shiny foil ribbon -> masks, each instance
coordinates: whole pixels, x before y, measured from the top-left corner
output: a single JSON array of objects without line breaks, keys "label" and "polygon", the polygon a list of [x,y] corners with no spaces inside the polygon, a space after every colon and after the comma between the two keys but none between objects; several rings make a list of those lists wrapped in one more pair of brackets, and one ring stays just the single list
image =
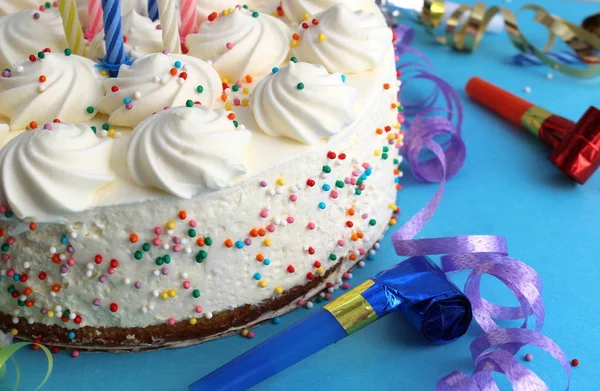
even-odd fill
[{"label": "shiny foil ribbon", "polygon": [[[445,6],[443,1],[435,0],[424,0],[419,19],[427,32],[435,38],[438,43],[446,45],[458,51],[471,52],[475,51],[483,38],[485,30],[495,15],[500,14],[504,21],[505,29],[512,43],[519,51],[534,55],[543,63],[547,64],[557,71],[578,77],[592,77],[600,74],[600,14],[591,16],[585,20],[583,26],[578,26],[557,16],[550,13],[538,5],[530,4],[523,6],[519,10],[535,12],[534,21],[543,25],[548,29],[549,37],[545,47],[541,49],[536,47],[524,36],[519,27],[515,13],[510,9],[494,6],[488,8],[485,4],[477,2],[472,6],[464,4],[460,6],[450,14],[445,23],[443,23]],[[552,55],[548,54],[557,38],[561,39],[579,56],[585,65],[581,67],[563,62]],[[404,10],[403,6],[408,0],[387,0],[385,6],[386,12],[400,11]],[[469,12],[465,22],[461,22]],[[443,31],[441,27],[445,24]]]},{"label": "shiny foil ribbon", "polygon": [[20,369],[14,357],[13,357],[15,353],[24,347],[31,345],[36,345],[45,353],[48,363],[48,367],[44,378],[35,390],[36,391],[40,390],[47,382],[51,374],[53,367],[53,358],[48,348],[43,345],[26,342],[21,342],[17,343],[14,343],[3,346],[0,343],[0,380],[6,375],[6,367],[9,360],[12,360],[15,367],[15,383],[13,387],[13,391],[17,391],[19,389],[20,381]]}]

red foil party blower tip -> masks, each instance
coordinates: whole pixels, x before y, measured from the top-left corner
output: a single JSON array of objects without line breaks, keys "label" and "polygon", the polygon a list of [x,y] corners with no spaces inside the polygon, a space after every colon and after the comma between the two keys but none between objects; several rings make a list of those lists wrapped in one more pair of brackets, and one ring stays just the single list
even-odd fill
[{"label": "red foil party blower tip", "polygon": [[477,77],[473,77],[467,82],[466,91],[471,98],[515,124],[529,131],[537,138],[553,148],[548,158],[557,168],[580,184],[584,184],[600,165],[600,110],[592,105],[576,123],[567,119],[554,114]]}]

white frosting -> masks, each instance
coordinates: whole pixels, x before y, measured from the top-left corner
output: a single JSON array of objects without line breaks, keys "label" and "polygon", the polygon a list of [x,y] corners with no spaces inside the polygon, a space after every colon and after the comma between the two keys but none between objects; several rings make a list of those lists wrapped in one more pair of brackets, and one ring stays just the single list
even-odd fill
[{"label": "white frosting", "polygon": [[[19,63],[27,59],[28,55],[35,54],[45,48],[49,48],[54,52],[64,50],[68,45],[66,40],[60,15],[56,9],[50,9],[42,12],[38,10],[28,10],[15,13],[0,19],[0,69],[10,68],[15,64]],[[34,19],[34,15],[39,15],[38,19]]]},{"label": "white frosting", "polygon": [[292,22],[299,23],[309,19],[309,18],[318,13],[324,11],[337,4],[344,4],[354,11],[361,10],[372,12],[376,12],[381,18],[382,15],[374,1],[375,0],[281,0],[282,7],[286,18]]},{"label": "white frosting", "polygon": [[330,72],[355,73],[374,69],[381,65],[392,38],[392,33],[381,18],[375,14],[358,11],[353,12],[345,4],[339,4],[313,16],[318,20],[318,25],[312,25],[307,29],[299,27],[297,32],[300,36],[297,47],[292,50],[294,55],[301,61],[323,65]]},{"label": "white frosting", "polygon": [[189,49],[189,54],[205,60],[211,60],[218,73],[231,81],[240,79],[248,75],[256,76],[268,73],[273,67],[281,65],[286,58],[288,53],[290,31],[288,27],[281,21],[269,15],[263,14],[253,17],[251,12],[243,9],[237,9],[225,16],[219,16],[215,21],[202,24],[198,33],[189,35],[186,42]]},{"label": "white frosting", "polygon": [[[139,14],[143,16],[148,16],[148,0],[120,0],[121,4],[121,11],[122,15],[128,14],[131,10],[135,10]],[[85,30],[88,27],[89,23],[88,4],[89,0],[76,0],[79,18],[82,25]],[[21,1],[19,0],[6,0],[9,1]]]},{"label": "white frosting", "polygon": [[[118,78],[107,79],[104,83],[104,87],[106,94],[100,101],[98,105],[100,111],[110,115],[109,122],[113,125],[119,126],[134,127],[142,121],[154,113],[162,110],[167,106],[184,106],[187,100],[197,101],[208,107],[215,107],[222,90],[222,86],[218,75],[212,67],[205,62],[187,55],[167,54],[160,53],[147,55],[137,60],[130,66],[122,66],[119,72]],[[176,61],[182,63],[175,77],[169,73],[175,67]],[[128,97],[132,103],[132,108],[128,109],[124,101]],[[116,92],[112,92],[113,85],[120,89]],[[184,72],[188,78],[184,80],[180,76]],[[202,92],[197,92],[200,85]]]},{"label": "white frosting", "polygon": [[[136,59],[148,54],[155,53],[163,52],[162,41],[162,35],[161,31],[158,27],[160,24],[159,20],[154,22],[147,17],[139,14],[135,9],[131,9],[129,12],[123,15],[123,33],[126,41],[125,48],[132,59]],[[104,57],[106,53],[105,48],[105,37],[104,32],[99,32],[90,43],[88,47],[88,57],[94,60]]]},{"label": "white frosting", "polygon": [[[14,68],[10,77],[0,77],[0,116],[10,117],[10,125],[13,130],[26,128],[30,122],[34,121],[41,125],[59,118],[63,122],[77,123],[86,121],[92,118],[95,114],[86,112],[88,107],[94,107],[103,95],[101,77],[94,64],[91,60],[75,55],[67,56],[62,53],[45,53],[45,57],[34,62],[27,60]],[[46,82],[40,82],[40,76],[46,76]]]},{"label": "white frosting", "polygon": [[193,107],[178,107],[155,114],[138,125],[134,131],[128,152],[128,165],[131,176],[139,185],[159,188],[178,197],[188,199],[202,191],[220,189],[228,186],[233,178],[246,172],[244,161],[246,150],[249,144],[251,135],[248,130],[237,130],[231,120],[227,119],[227,112],[221,109],[215,110],[200,106]]},{"label": "white frosting", "polygon": [[199,23],[201,24],[207,21],[210,14],[214,12],[218,14],[225,9],[233,8],[237,5],[241,3],[248,3],[246,2],[242,2],[239,0],[197,0],[197,15]]},{"label": "white frosting", "polygon": [[250,101],[256,121],[263,131],[272,136],[281,136],[288,137],[307,144],[315,144],[324,138],[328,138],[336,134],[342,129],[352,123],[356,118],[353,108],[357,93],[353,87],[345,85],[340,74],[329,74],[326,69],[319,65],[290,62],[288,66],[262,80],[257,86],[253,93]]},{"label": "white frosting", "polygon": [[88,125],[52,124],[52,130],[39,129],[21,133],[0,150],[0,204],[8,205],[18,218],[40,222],[63,220],[66,213],[81,211],[89,206],[93,195],[98,189],[113,181],[116,177],[109,166],[112,143],[110,139],[102,140],[97,137]]},{"label": "white frosting", "polygon": [[39,0],[0,0],[0,18],[5,16],[16,12],[25,10],[38,8],[42,2]]}]

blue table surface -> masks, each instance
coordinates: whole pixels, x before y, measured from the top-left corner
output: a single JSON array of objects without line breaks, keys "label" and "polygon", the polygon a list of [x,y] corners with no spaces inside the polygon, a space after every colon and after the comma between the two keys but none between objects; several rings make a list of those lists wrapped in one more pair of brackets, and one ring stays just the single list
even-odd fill
[{"label": "blue table surface", "polygon": [[[466,164],[460,173],[450,181],[438,212],[418,237],[437,237],[471,234],[506,235],[511,256],[529,264],[541,275],[545,288],[543,296],[547,313],[543,332],[557,342],[570,358],[578,358],[582,364],[573,370],[571,390],[597,390],[600,374],[597,339],[600,302],[597,298],[600,274],[594,265],[600,252],[600,174],[595,175],[587,184],[579,186],[564,177],[546,160],[547,148],[518,129],[470,101],[464,93],[465,82],[472,76],[480,76],[565,117],[576,119],[592,104],[600,105],[600,79],[580,80],[553,72],[553,80],[546,79],[547,67],[519,67],[506,64],[506,57],[516,53],[506,34],[486,36],[479,50],[471,55],[458,53],[436,44],[418,28],[414,46],[429,56],[439,74],[458,90],[465,109],[464,137],[468,150]],[[482,331],[474,325],[463,339],[449,345],[429,346],[398,316],[390,315],[255,387],[260,390],[433,390],[437,380],[454,370],[472,371],[468,345]],[[237,336],[187,348],[132,354],[84,353],[76,360],[64,352],[54,356],[55,368],[45,390],[186,390],[189,384],[311,312],[306,309],[300,309],[283,317],[280,325],[266,324],[256,329],[256,338],[252,340]],[[402,210],[400,222],[404,222],[423,206],[435,191],[437,185],[419,183],[406,174],[398,200]],[[552,390],[566,389],[567,381],[561,368],[550,356],[535,348],[526,347],[518,354],[533,353],[535,360],[526,364],[544,379]],[[42,353],[25,349],[16,355],[22,369],[22,390],[33,390],[45,372],[46,360]],[[600,8],[597,4],[546,0],[542,5],[566,19],[577,23]],[[401,261],[393,252],[388,234],[382,242],[381,250],[373,261],[354,273],[353,286],[376,272]],[[487,298],[502,304],[516,304],[506,287],[484,278],[484,293]],[[546,37],[544,29],[532,27],[531,13],[518,18],[529,26],[526,31],[541,44]],[[0,389],[9,389],[14,373],[11,367],[7,377],[0,382]],[[516,0],[502,5],[515,9],[526,2]],[[454,280],[462,287],[467,274],[459,273]],[[404,100],[418,97],[407,90]],[[522,92],[527,85],[532,89],[528,95]],[[508,389],[508,383],[501,380],[502,389]]]}]

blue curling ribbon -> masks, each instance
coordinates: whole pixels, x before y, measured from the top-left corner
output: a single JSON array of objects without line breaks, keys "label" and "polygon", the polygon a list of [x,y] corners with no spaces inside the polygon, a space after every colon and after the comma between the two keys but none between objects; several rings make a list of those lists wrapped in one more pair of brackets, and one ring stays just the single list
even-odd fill
[{"label": "blue curling ribbon", "polygon": [[[577,54],[572,51],[568,50],[563,50],[561,51],[553,51],[545,53],[548,57],[556,61],[564,64],[575,65],[583,65],[585,64],[581,58]],[[508,62],[513,64],[522,66],[539,65],[545,65],[536,55],[529,53],[519,53],[515,55],[508,58]]]},{"label": "blue curling ribbon", "polygon": [[320,309],[196,382],[189,387],[189,391],[244,390],[254,386],[266,379],[353,333],[359,329],[392,312],[399,311],[432,343],[442,343],[454,340],[465,333],[472,319],[471,304],[463,293],[447,278],[445,273],[427,257],[417,256],[408,259],[385,271],[379,273],[372,278]]}]

